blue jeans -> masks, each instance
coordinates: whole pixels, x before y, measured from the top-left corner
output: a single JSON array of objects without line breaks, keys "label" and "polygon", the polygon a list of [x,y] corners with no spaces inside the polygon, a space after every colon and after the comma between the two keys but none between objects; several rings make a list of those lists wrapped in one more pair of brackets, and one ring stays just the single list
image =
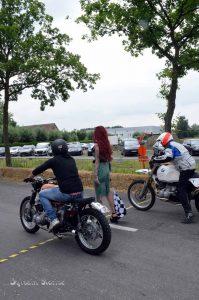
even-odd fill
[{"label": "blue jeans", "polygon": [[54,187],[56,188],[52,188],[41,190],[39,193],[39,197],[45,211],[47,215],[50,220],[51,221],[57,218],[56,211],[52,205],[51,202],[51,200],[62,202],[64,203],[65,202],[72,200],[78,199],[83,197],[83,193],[77,194],[79,195],[74,195],[62,193],[59,189],[59,187]]}]

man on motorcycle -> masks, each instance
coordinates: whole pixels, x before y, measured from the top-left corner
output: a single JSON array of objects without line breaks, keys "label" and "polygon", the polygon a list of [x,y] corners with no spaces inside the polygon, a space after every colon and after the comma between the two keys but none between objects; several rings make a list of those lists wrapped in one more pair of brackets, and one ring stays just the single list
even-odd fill
[{"label": "man on motorcycle", "polygon": [[190,155],[188,151],[182,144],[178,143],[173,140],[173,136],[168,132],[164,132],[158,137],[156,142],[160,142],[164,148],[163,154],[159,156],[154,156],[154,161],[159,162],[165,162],[172,161],[175,166],[180,172],[178,192],[179,192],[179,198],[182,205],[185,213],[185,217],[182,222],[186,224],[192,223],[194,217],[188,197],[188,185],[189,179],[194,173],[196,167],[196,163],[192,156]]},{"label": "man on motorcycle", "polygon": [[58,185],[52,188],[40,190],[39,197],[45,211],[50,221],[49,233],[54,229],[60,225],[60,223],[56,215],[56,212],[52,205],[50,201],[55,200],[62,202],[67,202],[68,200],[80,198],[82,197],[83,187],[81,180],[79,176],[75,161],[68,153],[68,147],[66,142],[62,139],[58,139],[53,142],[51,146],[52,148],[53,158],[51,158],[33,170],[31,175],[29,177],[31,180],[35,176],[43,172],[48,169],[52,169],[57,181]]}]

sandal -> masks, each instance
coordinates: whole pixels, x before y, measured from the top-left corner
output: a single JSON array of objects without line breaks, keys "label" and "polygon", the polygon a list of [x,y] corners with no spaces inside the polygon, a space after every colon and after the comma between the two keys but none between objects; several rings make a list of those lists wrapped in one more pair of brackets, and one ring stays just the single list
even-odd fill
[{"label": "sandal", "polygon": [[112,216],[116,214],[115,213],[113,214],[112,215],[110,219],[110,222],[113,223],[117,224],[119,219],[121,218],[116,215],[117,216]]}]

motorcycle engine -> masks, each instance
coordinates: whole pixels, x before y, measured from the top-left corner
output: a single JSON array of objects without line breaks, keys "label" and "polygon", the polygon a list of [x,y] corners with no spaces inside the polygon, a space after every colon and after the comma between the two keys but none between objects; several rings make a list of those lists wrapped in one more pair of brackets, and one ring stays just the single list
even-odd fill
[{"label": "motorcycle engine", "polygon": [[48,218],[45,212],[41,212],[36,213],[33,217],[33,221],[38,225],[47,225],[49,222]]},{"label": "motorcycle engine", "polygon": [[159,198],[163,198],[168,199],[171,197],[169,196],[176,196],[177,192],[177,186],[168,184],[166,184],[165,187],[161,188],[157,195]]},{"label": "motorcycle engine", "polygon": [[57,216],[61,224],[63,224],[65,215],[65,213],[68,207],[62,207],[58,209],[57,212]]}]

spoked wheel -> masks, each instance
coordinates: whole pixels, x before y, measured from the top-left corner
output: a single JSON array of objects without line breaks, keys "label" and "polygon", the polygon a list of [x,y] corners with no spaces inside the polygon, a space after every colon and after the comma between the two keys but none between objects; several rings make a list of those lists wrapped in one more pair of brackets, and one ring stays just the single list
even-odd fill
[{"label": "spoked wheel", "polygon": [[137,210],[141,210],[144,211],[148,210],[154,205],[155,201],[155,193],[152,187],[150,186],[146,187],[146,181],[142,180],[138,180],[133,182],[132,182],[128,188],[128,198],[130,202]]},{"label": "spoked wheel", "polygon": [[33,222],[33,217],[36,211],[35,210],[33,206],[31,209],[30,201],[30,197],[25,197],[21,203],[20,208],[20,219],[23,226],[25,230],[29,233],[34,233],[36,232],[41,228]]},{"label": "spoked wheel", "polygon": [[76,231],[76,238],[77,242],[81,248],[83,250],[88,253],[93,255],[97,255],[105,251],[108,247],[110,243],[111,239],[111,231],[110,226],[105,216],[100,212],[94,209],[90,208],[83,210],[80,216],[81,224],[81,229]]}]

